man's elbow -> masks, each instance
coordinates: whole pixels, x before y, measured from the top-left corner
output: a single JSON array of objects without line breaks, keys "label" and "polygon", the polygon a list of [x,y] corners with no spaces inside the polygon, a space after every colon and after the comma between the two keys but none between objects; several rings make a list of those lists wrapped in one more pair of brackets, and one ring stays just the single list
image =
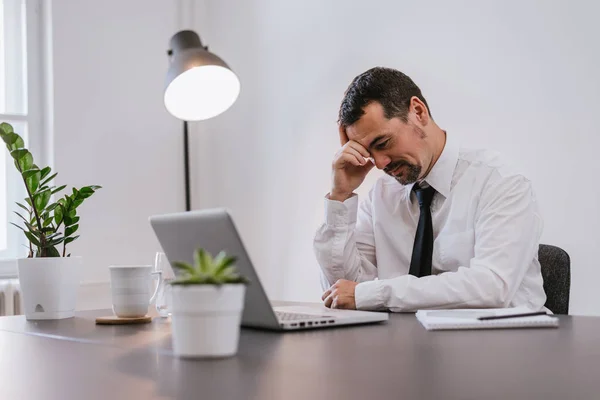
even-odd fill
[{"label": "man's elbow", "polygon": [[506,308],[510,306],[512,299],[512,292],[508,283],[498,275],[494,275],[492,278],[493,282],[489,285],[490,289],[483,297],[483,303],[481,306],[484,308]]},{"label": "man's elbow", "polygon": [[497,296],[490,296],[489,298],[485,299],[483,303],[481,304],[482,308],[505,308],[509,307],[510,303],[510,301],[507,296],[501,295]]}]

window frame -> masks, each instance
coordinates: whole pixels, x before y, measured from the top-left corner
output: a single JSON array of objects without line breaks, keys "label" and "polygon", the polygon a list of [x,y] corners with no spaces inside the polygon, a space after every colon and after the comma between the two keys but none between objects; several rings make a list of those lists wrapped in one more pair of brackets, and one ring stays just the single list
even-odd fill
[{"label": "window frame", "polygon": [[[51,82],[51,28],[49,23],[51,12],[49,3],[42,0],[25,0],[25,22],[26,26],[25,61],[27,99],[25,115],[4,113],[0,113],[0,121],[5,121],[25,124],[26,128],[24,136],[26,146],[34,156],[37,164],[41,167],[51,164],[51,158],[52,150],[50,146],[51,108],[50,99],[51,87],[45,85]],[[26,256],[26,239],[20,230],[9,223],[7,227],[7,249],[0,249],[0,277],[13,276],[17,275],[15,259]],[[7,158],[7,178],[5,182],[7,197],[7,209],[0,212],[6,213],[8,222],[18,222],[18,218],[12,212],[17,210],[16,201],[22,201],[26,193],[18,174],[10,173],[14,168],[9,156],[6,152]],[[7,152],[3,142],[0,151]]]}]

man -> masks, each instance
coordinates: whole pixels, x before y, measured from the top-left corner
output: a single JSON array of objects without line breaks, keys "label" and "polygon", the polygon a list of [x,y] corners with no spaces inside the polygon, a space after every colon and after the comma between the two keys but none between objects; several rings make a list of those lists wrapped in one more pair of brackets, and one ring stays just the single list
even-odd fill
[{"label": "man", "polygon": [[[323,298],[326,307],[369,310],[411,311],[430,308],[490,308],[522,306],[541,310],[546,299],[537,255],[542,224],[531,183],[526,177],[513,171],[493,152],[482,150],[476,151],[457,148],[452,132],[444,132],[433,120],[427,103],[420,90],[409,77],[397,70],[377,67],[357,76],[347,89],[339,111],[339,131],[342,147],[334,157],[332,189],[325,199],[326,221],[316,234],[314,245],[317,258],[322,270],[325,291]],[[387,174],[378,180],[360,204],[354,193],[374,166]]]}]

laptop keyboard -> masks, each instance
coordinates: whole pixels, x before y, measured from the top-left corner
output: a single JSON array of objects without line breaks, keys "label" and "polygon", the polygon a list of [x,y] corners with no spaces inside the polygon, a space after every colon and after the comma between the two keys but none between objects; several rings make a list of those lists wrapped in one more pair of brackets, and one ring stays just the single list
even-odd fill
[{"label": "laptop keyboard", "polygon": [[316,319],[327,318],[326,316],[315,315],[289,312],[275,311],[277,318],[281,321],[295,321],[312,320]]}]

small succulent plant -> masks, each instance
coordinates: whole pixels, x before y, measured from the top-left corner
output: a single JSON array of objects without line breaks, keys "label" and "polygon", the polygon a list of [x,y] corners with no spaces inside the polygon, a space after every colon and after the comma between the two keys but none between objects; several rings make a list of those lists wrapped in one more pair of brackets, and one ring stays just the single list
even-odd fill
[{"label": "small succulent plant", "polygon": [[180,276],[170,284],[174,285],[204,285],[243,284],[249,283],[248,279],[240,275],[234,265],[236,258],[228,255],[222,250],[214,259],[210,253],[199,247],[194,253],[194,260],[193,265],[185,262],[174,262],[173,267],[180,272]]}]

